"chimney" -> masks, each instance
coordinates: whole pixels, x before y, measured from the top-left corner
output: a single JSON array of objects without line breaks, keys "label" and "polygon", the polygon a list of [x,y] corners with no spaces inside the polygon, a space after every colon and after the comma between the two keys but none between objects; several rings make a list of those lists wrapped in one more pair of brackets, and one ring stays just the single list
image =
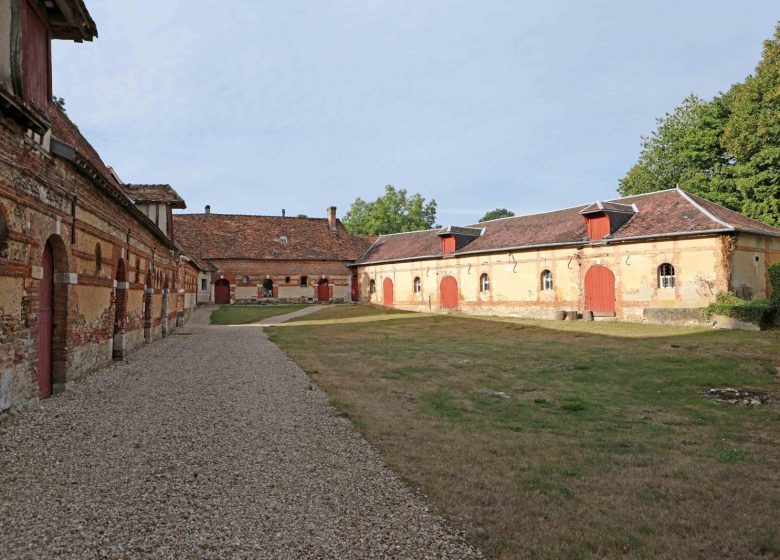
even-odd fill
[{"label": "chimney", "polygon": [[205,208],[205,214],[209,216],[211,208],[210,205],[206,205]]},{"label": "chimney", "polygon": [[285,209],[284,210],[283,208],[281,213],[282,217],[285,217],[286,214]]},{"label": "chimney", "polygon": [[336,231],[336,212],[337,208],[335,206],[331,206],[327,208],[327,217],[329,226],[331,231],[334,232]]}]

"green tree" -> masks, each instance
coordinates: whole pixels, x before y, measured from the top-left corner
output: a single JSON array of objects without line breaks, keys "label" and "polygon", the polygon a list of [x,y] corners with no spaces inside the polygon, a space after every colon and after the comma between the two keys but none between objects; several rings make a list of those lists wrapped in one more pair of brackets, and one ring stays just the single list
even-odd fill
[{"label": "green tree", "polygon": [[359,198],[353,203],[342,221],[347,230],[354,234],[385,234],[427,229],[433,227],[436,219],[436,203],[433,199],[428,203],[420,194],[407,195],[406,189],[398,189],[388,184],[385,188],[385,194],[372,202],[367,202]]},{"label": "green tree", "polygon": [[639,160],[619,182],[619,192],[624,195],[644,193],[678,186],[683,189],[772,225],[780,225],[780,25],[778,25],[773,38],[765,42],[762,57],[753,75],[708,102],[693,94],[686,98],[680,107],[658,119],[658,128],[648,137],[643,137]]},{"label": "green tree", "polygon": [[731,93],[726,93],[708,102],[693,94],[685,98],[681,106],[657,120],[658,128],[648,137],[643,138],[639,160],[619,183],[619,192],[625,196],[678,187],[736,210],[741,210],[741,200],[732,177],[730,157],[722,147],[720,140],[730,115]]},{"label": "green tree", "polygon": [[733,160],[733,172],[737,188],[744,201],[742,211],[752,217],[780,227],[780,23],[772,39],[765,41],[762,56],[753,76],[748,77],[745,82],[734,87],[731,115],[723,133],[722,144]]},{"label": "green tree", "polygon": [[511,211],[504,208],[497,208],[487,212],[478,222],[483,222],[496,219],[515,216],[514,212]]}]

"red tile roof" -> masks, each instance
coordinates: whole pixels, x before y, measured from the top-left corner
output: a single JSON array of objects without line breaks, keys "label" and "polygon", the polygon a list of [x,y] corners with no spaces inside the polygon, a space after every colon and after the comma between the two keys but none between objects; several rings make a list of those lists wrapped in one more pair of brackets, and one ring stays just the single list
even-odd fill
[{"label": "red tile roof", "polygon": [[[638,211],[622,227],[602,240],[606,242],[648,237],[683,236],[711,232],[745,231],[780,236],[780,230],[684,192],[677,188],[603,202],[604,207],[615,209],[636,204]],[[586,223],[581,211],[595,207],[591,204],[566,209],[524,216],[502,218],[468,226],[474,228],[484,228],[484,234],[453,253],[453,255],[535,247],[588,244]],[[362,264],[443,256],[438,235],[442,229],[380,236],[356,264]]]},{"label": "red tile roof", "polygon": [[171,204],[172,208],[181,209],[187,208],[185,202],[173,188],[167,184],[124,184],[123,186],[128,195],[137,203],[143,203],[147,202]]},{"label": "red tile roof", "polygon": [[331,232],[327,219],[268,216],[211,214],[175,214],[173,218],[176,239],[187,251],[204,260],[228,259],[319,260],[353,261],[362,255],[372,241],[362,236],[352,236],[337,219],[335,232]]},{"label": "red tile roof", "polygon": [[81,133],[77,125],[71,121],[67,115],[54,103],[50,103],[49,117],[51,122],[53,136],[59,140],[71,146],[97,170],[103,177],[107,181],[113,186],[121,188],[110,171],[97,152]]}]

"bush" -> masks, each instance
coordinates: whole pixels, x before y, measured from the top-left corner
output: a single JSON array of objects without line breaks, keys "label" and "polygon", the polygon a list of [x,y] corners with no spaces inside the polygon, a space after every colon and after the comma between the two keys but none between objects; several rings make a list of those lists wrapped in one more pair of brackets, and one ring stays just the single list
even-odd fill
[{"label": "bush", "polygon": [[769,266],[768,271],[769,281],[771,289],[770,297],[770,301],[776,308],[780,308],[780,263],[776,263]]},{"label": "bush", "polygon": [[708,319],[715,314],[728,316],[744,321],[760,325],[762,327],[766,327],[772,324],[777,309],[777,305],[771,301],[766,299],[745,300],[740,298],[734,294],[729,292],[717,294],[716,302],[709,304],[706,310]]}]

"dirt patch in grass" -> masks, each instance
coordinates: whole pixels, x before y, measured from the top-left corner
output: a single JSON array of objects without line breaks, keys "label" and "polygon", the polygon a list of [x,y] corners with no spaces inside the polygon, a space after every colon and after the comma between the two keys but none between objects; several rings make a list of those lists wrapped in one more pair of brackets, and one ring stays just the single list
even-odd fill
[{"label": "dirt patch in grass", "polygon": [[421,489],[442,512],[467,529],[472,540],[492,558],[758,558],[780,554],[776,518],[780,500],[780,414],[775,407],[733,407],[701,398],[711,387],[749,387],[775,394],[780,386],[775,369],[780,362],[780,332],[749,333],[678,328],[593,324],[553,329],[534,321],[494,321],[448,316],[434,316],[372,323],[294,327],[269,331],[269,336],[286,350],[381,452],[392,468],[411,484]]},{"label": "dirt patch in grass", "polygon": [[261,321],[270,317],[291,313],[305,307],[305,305],[229,305],[220,307],[211,314],[210,320],[211,324],[220,325],[234,325],[247,324]]}]

